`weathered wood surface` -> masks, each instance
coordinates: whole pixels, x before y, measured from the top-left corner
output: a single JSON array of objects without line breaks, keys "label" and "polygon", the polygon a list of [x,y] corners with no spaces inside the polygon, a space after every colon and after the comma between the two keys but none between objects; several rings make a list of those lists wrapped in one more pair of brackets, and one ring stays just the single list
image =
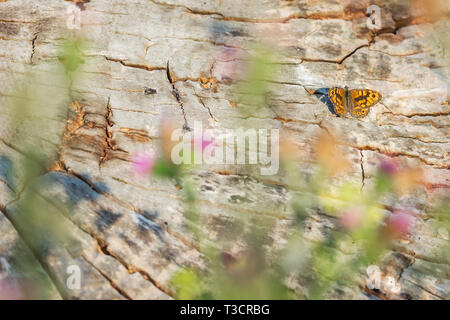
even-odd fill
[{"label": "weathered wood surface", "polygon": [[[68,94],[52,97],[50,104],[72,104],[71,120],[60,114],[48,119],[52,132],[42,132],[41,149],[59,152],[59,165],[43,175],[39,196],[51,206],[78,244],[52,243],[43,248],[28,235],[29,227],[21,216],[19,191],[27,186],[11,185],[10,181],[20,181],[20,172],[13,177],[5,178],[9,161],[15,162],[24,157],[23,148],[14,138],[18,135],[26,136],[28,121],[15,133],[7,131],[11,113],[5,108],[12,93],[14,81],[29,70],[43,74],[58,57],[57,41],[66,25],[68,1],[9,0],[0,4],[0,158],[0,183],[0,258],[7,266],[11,260],[8,243],[18,241],[33,262],[45,271],[44,278],[53,282],[51,296],[67,298],[138,299],[166,299],[174,296],[169,277],[182,266],[202,267],[201,254],[183,224],[183,206],[180,191],[169,181],[138,179],[130,172],[130,158],[136,151],[153,148],[158,140],[159,119],[166,113],[181,127],[199,120],[220,130],[242,126],[246,123],[285,130],[293,136],[299,147],[309,150],[319,132],[326,131],[342,138],[343,149],[351,160],[351,178],[365,189],[370,185],[379,155],[390,154],[425,169],[425,186],[413,196],[402,200],[421,214],[419,231],[409,243],[399,244],[390,269],[402,286],[401,297],[440,299],[448,297],[450,288],[450,255],[441,249],[448,245],[448,235],[436,233],[431,227],[434,221],[423,212],[449,191],[449,147],[448,60],[442,58],[434,37],[448,22],[428,22],[423,12],[409,10],[408,1],[378,1],[383,10],[383,28],[376,36],[367,30],[365,13],[370,1],[240,1],[144,0],[122,1],[90,0],[82,13],[83,29],[92,41],[82,68],[83,79],[68,86],[48,80],[41,85],[70,91],[71,102]],[[236,167],[207,168],[198,175],[201,214],[208,223],[207,232],[212,240],[220,236],[224,225],[237,222],[252,213],[264,220],[276,221],[277,230],[268,230],[268,237],[276,244],[281,242],[292,217],[287,204],[291,192],[282,186],[247,176]],[[269,110],[245,120],[230,100],[227,73],[235,61],[224,58],[224,50],[245,52],[253,38],[274,38],[283,49],[270,85],[272,96]],[[336,86],[375,88],[383,94],[383,101],[363,120],[335,117],[323,103],[304,89]],[[66,287],[67,267],[72,264],[80,266],[84,274],[81,289],[72,291]],[[320,236],[322,224],[333,226],[333,218],[316,213],[311,218],[311,241]],[[347,288],[332,298],[366,298],[360,288]],[[155,88],[156,94],[146,95],[143,87]],[[65,210],[61,202],[75,202],[70,210]],[[213,85],[203,85],[203,78],[214,79]],[[299,167],[307,171],[311,164],[301,162]],[[175,89],[180,93],[180,102],[171,93]],[[0,279],[10,272],[1,267]]]}]

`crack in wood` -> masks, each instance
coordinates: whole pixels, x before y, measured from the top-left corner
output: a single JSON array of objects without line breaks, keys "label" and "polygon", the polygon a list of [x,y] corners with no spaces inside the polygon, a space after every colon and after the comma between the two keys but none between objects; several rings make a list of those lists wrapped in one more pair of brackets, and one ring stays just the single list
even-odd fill
[{"label": "crack in wood", "polygon": [[212,113],[211,109],[207,106],[206,105],[203,99],[203,97],[199,96],[194,90],[194,95],[196,96],[203,107],[207,110],[210,117],[213,121],[218,122],[220,122],[217,119]]},{"label": "crack in wood", "polygon": [[35,49],[36,43],[39,33],[40,32],[36,32],[33,37],[32,42],[31,40],[32,45],[32,49],[30,57],[30,64],[33,65],[34,63],[33,59],[35,54]]},{"label": "crack in wood", "polygon": [[362,183],[361,188],[361,190],[362,192],[365,186],[365,173],[363,161],[364,161],[363,151],[361,149],[360,151],[360,161],[361,175]]},{"label": "crack in wood", "polygon": [[450,111],[444,112],[446,111],[441,112],[427,113],[413,113],[407,114],[399,113],[395,113],[391,111],[387,112],[382,112],[381,115],[387,114],[391,114],[394,116],[402,116],[407,118],[420,117],[436,117],[445,116],[443,117],[450,115]]},{"label": "crack in wood", "polygon": [[359,11],[345,11],[324,12],[326,13],[318,12],[306,14],[304,13],[294,13],[284,17],[270,18],[251,18],[231,16],[226,16],[222,13],[217,11],[212,11],[193,9],[187,6],[178,4],[173,4],[155,0],[149,0],[154,4],[172,8],[180,8],[191,14],[212,16],[218,20],[239,22],[256,23],[287,23],[295,19],[309,19],[314,20],[337,19],[341,19],[347,21],[353,20],[359,18],[365,17],[367,15],[363,10]]},{"label": "crack in wood", "polygon": [[184,120],[183,130],[187,131],[191,130],[188,124],[187,119],[186,113],[184,107],[184,105],[178,90],[175,85],[175,82],[169,66],[169,61],[167,61],[166,74],[167,72],[167,78],[172,88],[171,92],[177,101],[182,111],[182,113]]},{"label": "crack in wood", "polygon": [[310,62],[329,63],[341,65],[349,58],[363,48],[369,48],[370,44],[369,42],[368,44],[364,44],[359,46],[349,53],[339,60],[316,59],[305,58],[301,58],[301,62],[300,64],[304,62]]},{"label": "crack in wood", "polygon": [[107,61],[116,62],[117,62],[126,67],[141,69],[143,70],[150,71],[166,70],[166,67],[152,66],[144,65],[133,63],[129,63],[124,60],[116,58],[112,58],[107,56],[103,56]]},{"label": "crack in wood", "polygon": [[92,263],[83,253],[81,256],[83,259],[85,261],[90,265],[104,278],[108,281],[113,289],[114,289],[122,296],[126,299],[129,300],[133,300],[126,292],[124,289],[120,288],[120,286],[112,279],[107,275],[99,268]]},{"label": "crack in wood", "polygon": [[171,290],[158,282],[145,271],[133,265],[128,263],[117,254],[111,251],[108,247],[107,243],[103,240],[99,238],[95,235],[85,230],[84,231],[90,234],[92,238],[96,240],[104,254],[112,257],[113,258],[127,269],[129,273],[133,274],[133,273],[137,272],[146,280],[152,283],[155,287],[169,296],[173,298],[175,297],[175,293]]},{"label": "crack in wood", "polygon": [[431,161],[418,155],[411,154],[404,151],[382,150],[381,148],[373,146],[367,145],[360,146],[347,143],[343,143],[344,145],[360,150],[367,150],[377,152],[385,155],[398,157],[396,156],[403,156],[409,158],[417,159],[421,162],[428,165],[441,169],[450,169],[450,164],[442,164]]},{"label": "crack in wood", "polygon": [[113,116],[111,107],[110,102],[110,97],[108,97],[108,99],[104,116],[105,122],[105,126],[104,147],[101,154],[99,162],[99,167],[100,167],[108,160],[110,156],[110,152],[115,150],[116,149],[112,139],[112,126],[114,126],[114,122],[112,120],[112,116]]}]

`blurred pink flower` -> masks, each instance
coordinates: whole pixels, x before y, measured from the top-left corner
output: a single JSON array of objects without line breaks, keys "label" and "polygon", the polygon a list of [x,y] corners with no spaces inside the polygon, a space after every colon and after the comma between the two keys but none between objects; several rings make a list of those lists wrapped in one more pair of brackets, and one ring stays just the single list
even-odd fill
[{"label": "blurred pink flower", "polygon": [[146,175],[150,174],[155,164],[155,158],[152,154],[144,152],[142,152],[135,155],[132,160],[132,167],[134,172],[139,175]]},{"label": "blurred pink flower", "polygon": [[203,135],[194,138],[194,145],[197,150],[203,152],[209,145],[213,144],[213,139],[210,137],[206,137]]},{"label": "blurred pink flower", "polygon": [[412,212],[405,210],[396,210],[388,217],[386,227],[388,233],[391,237],[399,239],[409,237],[407,236],[411,235],[414,227],[415,219],[414,215]]},{"label": "blurred pink flower", "polygon": [[362,216],[360,212],[357,210],[349,210],[344,212],[340,215],[338,222],[339,221],[340,226],[348,231],[349,231],[353,230],[359,226],[362,220]]},{"label": "blurred pink flower", "polygon": [[396,174],[399,170],[399,169],[398,165],[394,159],[389,158],[385,158],[383,159],[382,159],[379,166],[379,170],[384,173],[388,175],[392,175]]},{"label": "blurred pink flower", "polygon": [[243,50],[233,47],[224,47],[217,52],[215,61],[213,69],[213,76],[225,83],[231,83],[234,81],[239,79],[240,75],[241,64],[241,60],[244,59],[244,55]]},{"label": "blurred pink flower", "polygon": [[6,279],[2,279],[4,280],[0,280],[0,300],[21,300],[25,298],[17,282]]}]

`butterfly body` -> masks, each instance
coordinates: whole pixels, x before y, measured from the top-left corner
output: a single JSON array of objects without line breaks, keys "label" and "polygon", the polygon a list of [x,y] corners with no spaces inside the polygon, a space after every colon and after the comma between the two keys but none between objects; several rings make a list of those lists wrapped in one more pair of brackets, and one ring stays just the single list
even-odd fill
[{"label": "butterfly body", "polygon": [[333,105],[335,113],[341,117],[348,113],[357,118],[362,118],[367,116],[370,110],[368,109],[380,101],[382,97],[380,93],[376,91],[367,89],[355,89],[349,90],[348,87],[342,88],[338,87],[334,87],[329,90],[328,96]]}]

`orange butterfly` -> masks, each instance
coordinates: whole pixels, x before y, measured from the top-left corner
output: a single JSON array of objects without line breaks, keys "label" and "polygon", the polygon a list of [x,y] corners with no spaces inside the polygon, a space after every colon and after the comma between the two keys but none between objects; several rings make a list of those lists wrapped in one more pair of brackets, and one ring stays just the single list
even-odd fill
[{"label": "orange butterfly", "polygon": [[373,90],[365,89],[355,89],[349,90],[348,87],[342,88],[338,87],[334,87],[329,90],[328,96],[332,103],[334,107],[334,111],[340,116],[344,116],[348,111],[354,117],[358,118],[362,118],[367,116],[370,110],[369,108],[376,104],[381,100],[382,96],[379,92]]}]

